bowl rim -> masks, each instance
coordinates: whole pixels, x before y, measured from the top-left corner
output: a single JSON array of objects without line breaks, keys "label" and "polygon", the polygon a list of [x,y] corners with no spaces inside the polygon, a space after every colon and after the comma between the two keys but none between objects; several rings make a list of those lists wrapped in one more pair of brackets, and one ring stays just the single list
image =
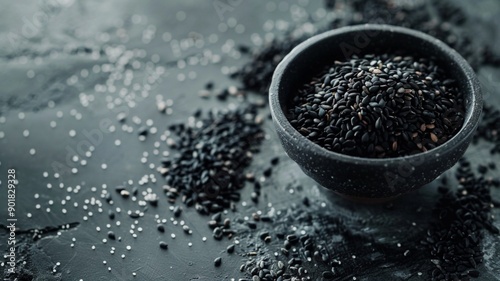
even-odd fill
[{"label": "bowl rim", "polygon": [[[467,61],[457,52],[440,40],[436,38],[419,31],[402,27],[383,24],[363,24],[359,25],[348,26],[324,32],[309,38],[295,47],[291,52],[286,55],[276,68],[273,74],[272,81],[269,90],[269,101],[270,109],[274,124],[290,138],[298,142],[309,142],[308,150],[316,155],[334,159],[338,161],[363,165],[372,165],[376,166],[393,162],[418,160],[422,157],[438,157],[448,152],[465,140],[474,132],[478,124],[483,106],[483,101],[479,82],[474,71]],[[450,139],[441,145],[428,151],[406,156],[399,157],[377,158],[368,158],[348,155],[331,151],[311,141],[297,131],[290,123],[282,109],[282,104],[279,98],[280,86],[284,73],[297,56],[307,49],[323,40],[346,33],[361,32],[371,31],[387,31],[415,37],[419,40],[423,40],[437,48],[442,53],[447,54],[445,61],[453,61],[460,70],[466,77],[467,90],[472,89],[471,101],[467,107],[466,103],[466,112],[469,111],[466,115],[462,126],[458,132]]]}]

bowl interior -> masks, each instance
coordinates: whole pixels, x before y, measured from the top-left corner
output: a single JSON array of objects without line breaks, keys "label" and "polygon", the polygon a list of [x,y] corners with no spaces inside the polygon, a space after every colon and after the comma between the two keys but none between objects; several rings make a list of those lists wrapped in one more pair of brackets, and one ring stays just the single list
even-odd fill
[{"label": "bowl interior", "polygon": [[[294,130],[294,134],[300,135],[306,141],[308,140],[293,128],[286,117],[289,108],[298,88],[309,81],[315,75],[323,71],[325,67],[332,65],[335,60],[344,61],[348,60],[352,54],[361,55],[371,53],[402,51],[406,54],[418,57],[432,58],[445,72],[448,77],[456,80],[459,90],[464,93],[466,114],[464,124],[458,133],[444,144],[425,153],[439,149],[446,144],[452,144],[466,137],[473,132],[477,124],[482,106],[480,100],[478,87],[474,72],[467,63],[460,55],[440,41],[423,33],[403,28],[381,25],[364,25],[338,29],[318,35],[304,42],[298,46],[284,59],[275,72],[271,89],[271,104],[274,116],[284,127],[285,131]],[[345,155],[345,157],[375,161],[384,159],[354,157]],[[272,95],[277,95],[277,100],[273,100]],[[329,153],[340,155],[322,148]]]}]

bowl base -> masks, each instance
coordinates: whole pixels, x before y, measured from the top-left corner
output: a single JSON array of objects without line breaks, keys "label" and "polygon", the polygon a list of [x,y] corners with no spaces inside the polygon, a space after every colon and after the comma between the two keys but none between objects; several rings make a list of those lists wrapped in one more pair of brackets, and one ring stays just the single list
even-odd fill
[{"label": "bowl base", "polygon": [[364,204],[380,204],[389,202],[394,200],[401,196],[400,195],[396,195],[391,197],[378,198],[360,197],[343,194],[335,191],[331,191],[335,194],[344,199],[348,200],[352,202]]}]

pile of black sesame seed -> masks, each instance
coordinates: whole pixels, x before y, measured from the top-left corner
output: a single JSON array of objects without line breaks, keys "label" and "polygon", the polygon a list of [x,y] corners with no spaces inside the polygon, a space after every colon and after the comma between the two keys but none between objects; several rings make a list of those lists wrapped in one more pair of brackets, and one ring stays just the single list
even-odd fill
[{"label": "pile of black sesame seed", "polygon": [[[233,110],[214,112],[210,112],[206,118],[198,119],[192,127],[184,124],[173,125],[168,128],[179,136],[177,142],[169,144],[175,149],[176,155],[162,160],[163,169],[160,170],[164,174],[167,185],[163,187],[166,195],[173,204],[180,195],[186,206],[194,206],[199,213],[204,214],[216,213],[234,207],[232,203],[240,199],[239,189],[243,188],[246,180],[243,171],[250,163],[254,152],[258,151],[258,146],[263,137],[263,132],[261,128],[262,119],[257,114],[255,105]],[[201,111],[195,115],[199,117]]]},{"label": "pile of black sesame seed", "polygon": [[289,110],[289,122],[302,134],[312,141],[331,151],[357,156],[375,158],[404,156],[426,151],[441,145],[453,136],[462,126],[464,118],[464,102],[462,93],[456,88],[454,80],[448,79],[442,70],[430,59],[390,54],[375,55],[369,54],[360,57],[355,56],[348,61],[342,62],[338,61],[300,89],[294,98],[293,105]]},{"label": "pile of black sesame seed", "polygon": [[477,266],[483,262],[483,252],[481,246],[485,229],[495,235],[500,234],[499,229],[493,225],[491,211],[495,204],[491,197],[489,187],[498,186],[498,181],[493,179],[486,179],[482,176],[478,177],[474,175],[469,162],[461,158],[456,174],[459,185],[456,189],[451,190],[446,186],[447,180],[439,189],[441,196],[434,210],[436,219],[427,232],[427,236],[421,243],[427,246],[430,251],[431,261],[434,265],[431,275],[433,280],[467,280],[471,277],[479,277],[479,271],[476,270]]}]

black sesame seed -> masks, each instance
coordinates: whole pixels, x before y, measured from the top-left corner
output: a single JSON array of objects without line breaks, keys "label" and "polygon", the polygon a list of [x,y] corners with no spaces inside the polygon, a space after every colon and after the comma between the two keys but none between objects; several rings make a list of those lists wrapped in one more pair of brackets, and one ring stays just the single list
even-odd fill
[{"label": "black sesame seed", "polygon": [[163,233],[164,231],[165,233],[165,228],[163,224],[159,224],[158,223],[157,228],[158,231]]},{"label": "black sesame seed", "polygon": [[215,267],[219,267],[221,265],[222,261],[221,257],[218,257],[214,259],[214,265]]},{"label": "black sesame seed", "polygon": [[173,210],[174,215],[175,217],[179,217],[180,216],[182,212],[182,208],[179,206],[175,206]]},{"label": "black sesame seed", "polygon": [[226,250],[228,254],[229,252],[230,254],[234,252],[235,248],[235,246],[236,245],[232,244],[228,246]]},{"label": "black sesame seed", "polygon": [[271,159],[270,163],[273,165],[277,165],[279,162],[279,157],[275,157]]},{"label": "black sesame seed", "polygon": [[108,213],[109,218],[112,220],[115,218],[115,213],[113,211],[109,210]]},{"label": "black sesame seed", "polygon": [[115,232],[109,231],[108,234],[108,238],[112,240],[115,240],[116,238],[115,234],[113,233]]},{"label": "black sesame seed", "polygon": [[147,136],[148,132],[148,129],[145,127],[140,127],[138,130],[138,135],[143,136]]},{"label": "black sesame seed", "polygon": [[478,278],[480,276],[480,272],[476,270],[470,270],[469,272],[468,270],[468,275],[474,278]]},{"label": "black sesame seed", "polygon": [[[297,91],[292,109],[289,109],[289,118],[292,125],[311,141],[333,151],[351,155],[371,158],[404,156],[426,151],[442,144],[454,135],[464,123],[464,101],[462,93],[458,91],[454,81],[446,80],[445,73],[433,60],[398,55],[396,50],[395,54],[365,55],[361,57],[353,56],[350,60],[337,64],[341,67],[330,67],[318,76],[314,77]],[[330,95],[335,98],[328,109],[317,105],[323,103],[324,95]],[[322,87],[322,81],[327,72],[332,88]],[[416,150],[409,136],[418,141]],[[394,74],[390,79],[385,73]],[[446,85],[440,81],[448,81]],[[360,86],[363,92],[358,92]]]},{"label": "black sesame seed", "polygon": [[168,249],[168,244],[166,242],[162,241],[160,241],[159,244],[160,248],[166,250]]},{"label": "black sesame seed", "polygon": [[272,169],[271,167],[266,169],[265,169],[263,173],[264,176],[266,177],[270,177],[272,173]]},{"label": "black sesame seed", "polygon": [[251,229],[255,229],[257,228],[257,224],[254,222],[249,221],[248,223],[247,221],[247,226]]}]

